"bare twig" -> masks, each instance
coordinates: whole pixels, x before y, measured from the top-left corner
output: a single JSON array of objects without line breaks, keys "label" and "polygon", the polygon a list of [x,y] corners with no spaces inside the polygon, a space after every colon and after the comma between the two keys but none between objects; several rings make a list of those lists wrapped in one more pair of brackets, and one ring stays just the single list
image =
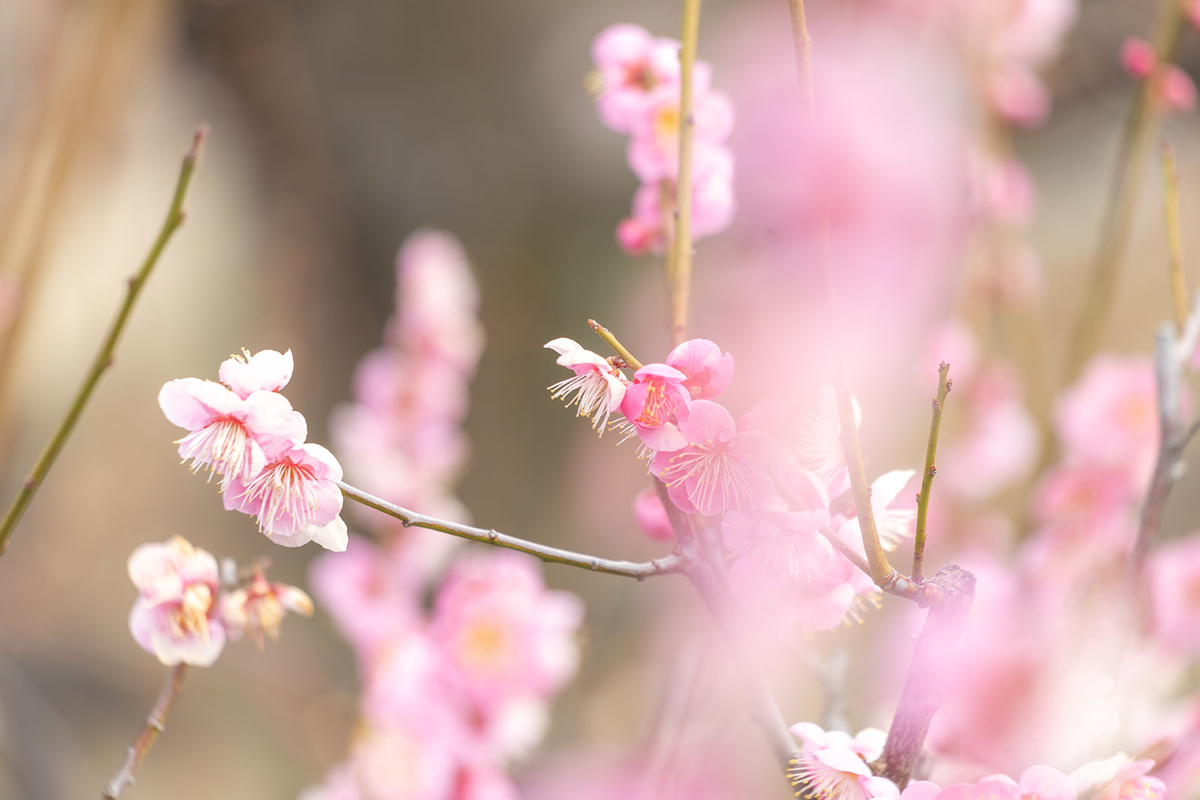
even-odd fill
[{"label": "bare twig", "polygon": [[127,323],[137,299],[172,235],[183,223],[186,215],[185,204],[193,175],[200,160],[208,133],[207,125],[196,130],[192,146],[184,157],[174,194],[166,218],[156,239],[138,272],[130,278],[126,295],[73,401],[59,427],[26,478],[0,524],[0,555],[5,551],[11,533],[67,441],[101,377],[113,363],[114,351]]},{"label": "bare twig", "polygon": [[675,554],[647,562],[634,562],[605,559],[590,555],[564,550],[517,538],[494,530],[462,525],[421,514],[395,505],[342,482],[337,483],[345,497],[399,520],[406,527],[413,526],[437,531],[469,540],[529,554],[545,562],[562,564],[591,571],[640,579],[683,571],[684,565],[680,557]]},{"label": "bare twig", "polygon": [[1164,189],[1164,215],[1168,235],[1170,284],[1175,320],[1179,333],[1183,331],[1188,315],[1188,296],[1186,274],[1184,268],[1182,236],[1181,230],[1178,188],[1179,178],[1173,148],[1164,143],[1162,147],[1162,162]]},{"label": "bare twig", "polygon": [[628,351],[615,336],[611,331],[593,319],[589,319],[588,324],[626,363],[631,368],[636,370],[642,368],[643,364]]},{"label": "bare twig", "polygon": [[927,516],[933,479],[936,474],[935,461],[942,413],[946,398],[952,386],[952,382],[948,379],[949,363],[942,362],[938,369],[939,380],[937,396],[933,401],[931,423],[921,487],[918,497],[917,516],[914,545],[912,580],[918,584],[924,583],[924,553],[926,541]]},{"label": "bare twig", "polygon": [[120,796],[123,790],[135,782],[136,772],[157,738],[165,729],[165,724],[177,697],[189,666],[185,663],[179,663],[169,672],[155,705],[135,739],[128,749],[127,757],[121,768],[102,791],[102,797],[108,800],[114,800]]},{"label": "bare twig", "polygon": [[941,685],[951,652],[959,639],[973,601],[975,578],[971,573],[952,564],[942,568],[928,583],[939,586],[943,601],[931,607],[922,631],[915,641],[912,661],[881,759],[871,766],[874,772],[890,779],[902,789],[911,777],[920,755],[930,723],[941,702]]},{"label": "bare twig", "polygon": [[701,0],[684,0],[680,58],[679,146],[678,150],[679,170],[676,183],[675,200],[676,213],[669,270],[671,302],[671,340],[673,346],[682,343],[686,337],[692,261],[692,239],[691,228],[692,206],[692,169],[695,120],[693,108],[694,92],[694,69],[696,58]]}]

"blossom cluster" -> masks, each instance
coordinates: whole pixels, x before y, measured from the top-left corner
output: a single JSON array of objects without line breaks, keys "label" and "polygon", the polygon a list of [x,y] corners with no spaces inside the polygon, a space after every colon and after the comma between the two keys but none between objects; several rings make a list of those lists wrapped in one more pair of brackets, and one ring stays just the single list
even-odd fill
[{"label": "blossom cluster", "polygon": [[[306,791],[306,798],[404,798],[414,800],[505,800],[516,797],[516,788],[504,768],[540,742],[548,719],[548,702],[574,673],[579,651],[574,638],[584,612],[576,596],[546,589],[535,561],[516,553],[448,552],[453,539],[442,534],[403,528],[389,518],[363,518],[380,543],[353,535],[346,553],[323,556],[312,565],[312,587],[356,652],[363,688],[360,704],[361,732],[352,742],[348,758],[331,771],[322,785]],[[385,344],[362,359],[355,378],[355,401],[334,411],[334,436],[355,482],[388,500],[432,514],[461,519],[468,515],[453,493],[453,483],[467,451],[460,426],[467,409],[467,388],[482,350],[483,333],[477,318],[478,293],[462,246],[448,234],[424,230],[407,239],[396,261],[396,314],[386,325]]]},{"label": "blossom cluster", "polygon": [[384,344],[362,358],[354,377],[355,401],[336,408],[331,422],[332,436],[351,479],[361,488],[395,503],[438,516],[462,519],[467,514],[450,490],[468,450],[460,427],[468,409],[468,386],[482,352],[484,335],[477,318],[479,296],[462,246],[447,233],[428,230],[412,234],[401,248],[396,261],[396,312],[386,325]]},{"label": "blossom cluster", "polygon": [[129,576],[139,593],[128,622],[135,642],[165,665],[187,664],[209,666],[218,658],[227,640],[249,635],[261,649],[265,638],[278,639],[281,621],[288,611],[311,617],[313,610],[312,600],[298,587],[268,581],[261,566],[255,565],[247,581],[239,581],[236,567],[231,564],[224,581],[215,556],[178,536],[166,542],[142,544],[133,552],[128,563]]},{"label": "blossom cluster", "polygon": [[167,419],[190,433],[178,442],[180,455],[194,470],[208,468],[210,479],[218,474],[225,508],[256,517],[260,530],[277,544],[293,548],[313,541],[334,552],[346,549],[347,528],[340,515],[344,499],[337,484],[343,474],[337,459],[323,446],[307,442],[307,422],[280,392],[290,381],[294,368],[291,352],[263,351],[232,356],[219,367],[220,382],[190,378],[171,380],[162,387],[157,400]]},{"label": "blossom cluster", "polygon": [[[615,132],[630,135],[627,151],[628,164],[641,182],[632,202],[632,214],[617,226],[617,241],[629,253],[659,252],[669,245],[672,234],[677,180],[680,168],[679,145],[681,120],[679,41],[654,37],[638,25],[621,24],[609,27],[595,38],[591,51],[599,79],[597,109],[602,123]],[[692,236],[698,239],[721,232],[730,225],[734,213],[732,153],[725,144],[735,119],[731,102],[723,92],[711,88],[711,65],[699,61],[694,68],[692,183]]]},{"label": "blossom cluster", "polygon": [[802,741],[802,749],[789,772],[795,785],[803,790],[804,796],[832,800],[872,800],[876,798],[899,798],[903,800],[999,800],[1075,800],[1084,796],[1100,800],[1162,800],[1167,789],[1161,780],[1147,774],[1155,764],[1150,759],[1132,760],[1123,753],[1106,760],[1088,763],[1068,775],[1050,766],[1036,765],[1026,768],[1017,780],[1003,774],[988,775],[973,783],[955,783],[942,787],[930,781],[913,781],[901,792],[892,781],[872,774],[869,764],[882,756],[886,733],[877,729],[865,729],[853,737],[840,731],[827,731],[812,723],[800,723],[790,729]]},{"label": "blossom cluster", "polygon": [[[839,502],[850,486],[839,442],[840,426],[832,389],[823,390],[814,408],[798,408],[779,400],[765,400],[736,420],[728,409],[714,400],[731,384],[735,360],[708,339],[694,339],[680,344],[660,363],[646,364],[627,377],[623,362],[588,351],[572,339],[559,338],[544,345],[560,354],[556,363],[573,371],[575,375],[550,387],[554,397],[563,398],[602,432],[611,427],[638,438],[652,474],[662,483],[669,502],[683,513],[718,518],[727,550],[735,557],[730,573],[734,589],[755,612],[812,630],[835,628],[866,603],[875,603],[878,587],[840,551],[847,549],[861,553],[861,535],[851,503]],[[902,470],[882,474],[872,485],[873,509],[884,546],[890,549],[913,534],[915,506],[896,501],[915,473]],[[672,537],[669,520],[660,498],[652,493],[639,496],[634,511],[649,535],[660,540]]]},{"label": "blossom cluster", "polygon": [[[548,718],[548,702],[574,673],[579,655],[574,637],[583,617],[582,603],[571,593],[547,590],[534,560],[516,553],[470,553],[457,559],[441,579],[423,580],[409,571],[407,581],[401,577],[405,557],[393,549],[390,554],[356,537],[346,555],[323,558],[313,576],[314,587],[359,653],[364,685],[360,709],[364,730],[353,742],[348,760],[334,769],[323,786],[307,792],[307,800],[396,797],[418,800],[474,800],[516,798],[516,789],[504,770],[508,763],[528,753],[543,738]],[[432,607],[427,613],[420,605],[425,592],[433,593]]]}]

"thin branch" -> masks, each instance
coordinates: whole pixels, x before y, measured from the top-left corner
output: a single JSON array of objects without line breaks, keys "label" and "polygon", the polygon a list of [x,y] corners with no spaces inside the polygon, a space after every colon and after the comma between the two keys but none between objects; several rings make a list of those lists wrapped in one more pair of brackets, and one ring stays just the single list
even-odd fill
[{"label": "thin branch", "polygon": [[827,528],[823,528],[818,531],[830,544],[867,576],[871,577],[870,567],[864,559],[833,532]]},{"label": "thin branch", "polygon": [[1160,438],[1158,454],[1142,511],[1132,562],[1135,569],[1139,570],[1152,541],[1157,537],[1161,524],[1161,518],[1171,491],[1179,476],[1183,451],[1191,435],[1190,429],[1185,430],[1182,418],[1182,361],[1186,356],[1175,337],[1173,324],[1163,323],[1156,339],[1155,368],[1158,403]]},{"label": "thin branch", "polygon": [[672,347],[681,343],[686,339],[692,260],[692,169],[695,120],[694,115],[694,70],[696,59],[701,0],[684,0],[680,58],[679,146],[678,150],[679,168],[675,194],[676,214],[670,270],[671,320],[671,335]]},{"label": "thin branch", "polygon": [[773,693],[754,644],[748,635],[749,625],[740,618],[729,588],[726,558],[718,542],[713,541],[713,532],[705,527],[697,531],[696,524],[704,525],[705,519],[686,515],[670,500],[666,485],[660,480],[655,480],[655,487],[669,517],[687,567],[684,573],[697,591],[712,616],[744,678],[752,717],[762,733],[790,783],[789,768],[795,765],[799,753]]},{"label": "thin branch", "polygon": [[[1128,116],[1118,154],[1112,188],[1105,211],[1086,295],[1070,342],[1061,385],[1072,384],[1098,347],[1115,298],[1120,267],[1128,247],[1152,138],[1159,112],[1162,75],[1155,75],[1141,82]],[[1184,3],[1180,0],[1162,0],[1153,38],[1157,63],[1166,64],[1174,60],[1184,23]]]},{"label": "thin branch", "polygon": [[912,580],[918,584],[924,583],[924,554],[927,530],[927,516],[933,480],[936,474],[935,461],[942,413],[946,398],[952,386],[952,382],[948,378],[949,366],[948,362],[941,362],[938,372],[939,380],[937,396],[932,402],[932,416],[921,487],[918,497],[916,528],[915,532]]},{"label": "thin branch", "polygon": [[1188,298],[1186,274],[1184,268],[1182,235],[1181,231],[1178,186],[1179,177],[1173,148],[1165,142],[1162,147],[1162,162],[1164,189],[1164,215],[1167,228],[1169,251],[1170,284],[1176,325],[1181,334],[1188,318]]},{"label": "thin branch", "polygon": [[636,370],[642,368],[643,364],[631,354],[611,332],[611,331],[593,319],[589,319],[588,324],[631,368]]},{"label": "thin branch", "polygon": [[867,479],[855,422],[850,393],[842,384],[836,388],[837,403],[841,429],[841,440],[852,489],[852,493],[870,573],[874,581],[883,588],[885,581],[896,572],[888,561],[879,536],[870,500],[871,491]]},{"label": "thin branch", "polygon": [[960,636],[973,601],[976,578],[970,573],[952,564],[942,568],[928,583],[938,587],[943,600],[930,608],[924,627],[915,642],[912,660],[881,758],[871,765],[874,772],[890,779],[903,789],[911,777],[919,759],[932,718],[941,703],[941,686],[951,653]]},{"label": "thin branch", "polygon": [[119,797],[123,790],[134,783],[138,768],[157,738],[165,729],[165,724],[174,704],[188,670],[187,663],[180,663],[169,672],[155,705],[135,739],[128,749],[127,757],[121,768],[102,791],[102,797],[108,800],[114,800]]},{"label": "thin branch", "polygon": [[138,297],[172,235],[183,223],[186,215],[185,204],[193,175],[200,160],[208,133],[207,125],[196,130],[192,146],[184,157],[175,191],[163,226],[138,272],[130,278],[125,298],[112,323],[75,398],[56,432],[39,457],[0,523],[0,555],[6,550],[11,533],[67,441],[101,377],[113,363],[114,352]]},{"label": "thin branch", "polygon": [[676,554],[646,562],[617,561],[560,549],[521,539],[494,530],[461,525],[422,514],[397,506],[340,481],[336,482],[345,497],[397,519],[406,527],[412,526],[437,531],[472,541],[526,553],[548,563],[557,563],[591,571],[634,578],[640,581],[647,577],[681,572],[684,568],[683,560]]}]

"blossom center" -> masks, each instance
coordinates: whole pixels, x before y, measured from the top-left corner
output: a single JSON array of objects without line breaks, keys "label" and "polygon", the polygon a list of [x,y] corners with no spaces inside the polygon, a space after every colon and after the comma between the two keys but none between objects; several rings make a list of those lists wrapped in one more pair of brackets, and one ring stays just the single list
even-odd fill
[{"label": "blossom center", "polygon": [[659,427],[674,410],[674,404],[671,398],[667,395],[665,381],[652,379],[647,384],[647,389],[644,407],[636,422],[643,426],[653,428]]},{"label": "blossom center", "polygon": [[290,517],[298,528],[306,527],[313,518],[319,504],[316,489],[317,480],[309,467],[289,461],[282,461],[268,466],[245,488],[244,495],[251,503],[261,503],[259,518],[260,530],[271,529],[274,523]]},{"label": "blossom center", "polygon": [[227,486],[232,477],[244,475],[248,470],[247,442],[248,436],[242,422],[230,416],[216,421],[178,441],[183,447],[185,458],[191,458],[190,469],[194,472],[207,465],[209,469],[209,479],[218,472],[223,476],[222,485]]}]

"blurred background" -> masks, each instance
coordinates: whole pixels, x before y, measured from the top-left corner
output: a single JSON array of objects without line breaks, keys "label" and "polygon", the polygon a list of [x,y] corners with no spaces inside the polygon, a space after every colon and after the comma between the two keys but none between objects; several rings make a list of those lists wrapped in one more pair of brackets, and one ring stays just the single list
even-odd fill
[{"label": "blurred background", "polygon": [[[612,22],[634,22],[662,36],[678,36],[677,3],[413,0],[3,0],[0,9],[0,297],[8,306],[0,352],[0,496],[6,504],[62,414],[165,210],[181,156],[201,120],[213,126],[208,151],[191,196],[189,215],[147,287],[109,374],[0,561],[0,798],[92,796],[114,771],[158,691],[164,668],[132,642],[126,622],[135,595],[124,566],[135,545],[180,534],[216,554],[248,561],[270,550],[274,578],[303,586],[313,549],[273,549],[244,516],[226,514],[209,487],[179,467],[170,426],[154,400],[163,381],[184,376],[214,377],[218,362],[242,348],[293,350],[298,367],[288,397],[309,419],[311,441],[326,442],[329,411],[349,397],[353,366],[378,340],[392,304],[393,258],[402,239],[419,227],[443,227],[466,244],[482,291],[482,318],[488,338],[467,424],[472,453],[459,493],[476,520],[506,532],[612,557],[651,558],[665,549],[637,533],[629,501],[646,480],[630,446],[602,440],[549,399],[544,388],[561,377],[541,344],[561,335],[589,343],[588,317],[610,326],[645,361],[666,355],[665,291],[657,262],[622,254],[612,236],[637,182],[625,166],[624,141],[598,124],[585,84],[591,39]],[[193,674],[131,797],[294,796],[342,757],[354,724],[357,682],[352,653],[319,609],[313,621],[289,620],[282,640],[261,654],[248,644],[230,647],[217,665]],[[1032,346],[1046,374],[1055,373],[1095,241],[1117,140],[1134,87],[1115,55],[1123,37],[1148,33],[1155,8],[1144,0],[1085,0],[1048,76],[1054,110],[1045,125],[1016,134],[1013,145],[1038,181],[1037,213],[1029,233],[1045,284],[1019,329],[1040,331]],[[682,579],[634,584],[550,566],[547,582],[582,594],[588,608],[581,674],[559,703],[542,755],[584,746],[610,752],[636,745],[651,724],[675,669],[694,669],[697,646],[655,610],[693,607]],[[716,339],[740,360],[734,413],[748,410],[781,370],[798,394],[829,381],[820,352],[795,355],[793,337],[818,332],[815,281],[805,266],[766,264],[777,231],[756,210],[763,165],[749,157],[738,165],[739,220],[734,231],[698,247],[693,334]],[[734,143],[751,144],[791,96],[764,97],[759,69],[791,88],[790,33],[784,0],[706,0],[699,49],[740,114]],[[915,467],[921,454],[932,382],[918,383],[922,331],[866,329],[861,347],[886,339],[879,358],[855,373],[873,468]],[[1107,342],[1117,351],[1149,351],[1156,326],[1170,311],[1157,165],[1146,168],[1146,189]],[[969,247],[939,250],[940,267],[897,258],[898,283],[920,284],[914,295],[893,295],[917,326],[936,323],[965,291],[954,276],[969,260]],[[769,773],[768,758],[732,695],[711,675],[697,683],[696,737],[733,726],[746,773]],[[1164,134],[1179,151],[1186,253],[1200,252],[1200,131],[1192,114],[1168,118]],[[958,69],[934,43],[913,40],[923,71],[945,77],[944,123],[967,136],[976,125]],[[819,707],[807,674],[782,690],[790,722]],[[1183,529],[1200,504],[1190,477],[1169,509],[1168,528]],[[837,27],[827,0],[812,0],[819,82],[823,31]],[[849,710],[855,727],[875,723],[874,698],[855,699]],[[1200,47],[1190,40],[1179,63],[1200,68]],[[846,635],[870,636],[876,621]]]}]

